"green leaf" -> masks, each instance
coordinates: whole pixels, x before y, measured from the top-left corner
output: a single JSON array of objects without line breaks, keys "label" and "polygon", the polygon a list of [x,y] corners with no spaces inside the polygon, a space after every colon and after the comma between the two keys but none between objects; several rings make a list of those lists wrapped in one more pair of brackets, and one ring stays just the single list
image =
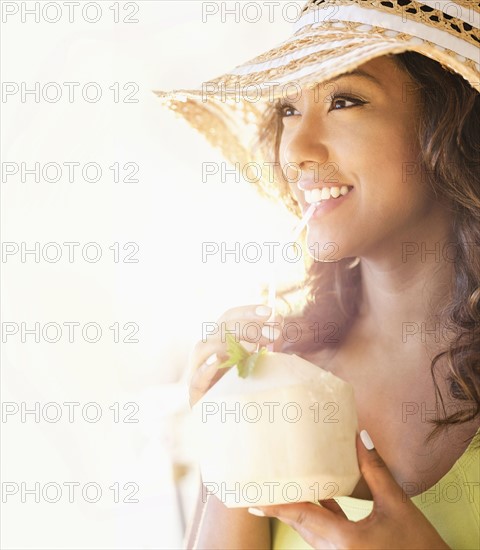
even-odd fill
[{"label": "green leaf", "polygon": [[226,334],[227,344],[227,353],[229,357],[226,361],[220,364],[218,368],[225,368],[236,365],[239,361],[243,361],[245,359],[249,356],[249,352],[238,342],[235,339],[231,334]]},{"label": "green leaf", "polygon": [[262,348],[257,352],[255,352],[250,355],[246,359],[242,361],[237,364],[238,373],[240,377],[245,378],[250,374],[258,363],[258,360],[267,352],[266,348]]},{"label": "green leaf", "polygon": [[218,368],[226,368],[237,365],[238,374],[240,377],[245,378],[251,373],[257,364],[258,360],[267,352],[266,348],[262,348],[256,352],[249,352],[238,342],[235,339],[231,334],[227,334],[227,353],[229,357],[227,360],[220,364]]}]

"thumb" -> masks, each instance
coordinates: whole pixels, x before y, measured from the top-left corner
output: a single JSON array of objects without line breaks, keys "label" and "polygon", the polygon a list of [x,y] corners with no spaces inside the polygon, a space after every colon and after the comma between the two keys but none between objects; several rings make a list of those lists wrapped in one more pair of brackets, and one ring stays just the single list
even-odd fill
[{"label": "thumb", "polygon": [[358,461],[360,470],[372,494],[374,505],[377,509],[384,509],[404,503],[409,500],[403,490],[394,478],[386,464],[375,448],[373,443],[367,431],[363,429],[357,436],[356,440]]}]

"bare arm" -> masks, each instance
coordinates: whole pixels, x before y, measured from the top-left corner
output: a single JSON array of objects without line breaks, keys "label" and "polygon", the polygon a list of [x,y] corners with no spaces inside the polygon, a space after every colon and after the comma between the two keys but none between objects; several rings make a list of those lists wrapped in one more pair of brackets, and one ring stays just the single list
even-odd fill
[{"label": "bare arm", "polygon": [[197,503],[191,525],[186,537],[185,548],[189,550],[271,550],[269,519],[254,516],[248,512],[246,508],[228,508],[214,495],[204,496],[203,485],[199,491]]}]

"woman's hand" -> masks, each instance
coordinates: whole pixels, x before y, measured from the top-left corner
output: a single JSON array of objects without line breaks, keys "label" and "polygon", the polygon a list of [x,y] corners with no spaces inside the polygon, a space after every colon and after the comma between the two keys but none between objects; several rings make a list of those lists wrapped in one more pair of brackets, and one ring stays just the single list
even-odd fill
[{"label": "woman's hand", "polygon": [[[262,305],[251,305],[231,309],[225,312],[215,325],[216,331],[197,343],[191,353],[189,362],[190,378],[189,382],[190,406],[195,405],[203,396],[230,368],[217,368],[227,358],[227,349],[226,334],[230,334],[249,351],[255,351],[258,345],[262,346],[274,341],[275,346],[279,345],[283,320],[279,315],[274,320],[280,324],[272,324],[269,320],[272,309]],[[227,508],[215,494],[206,492],[202,480],[198,496],[196,512],[190,527],[185,548],[206,549],[236,549],[253,550],[270,548],[270,530],[269,521],[265,518],[256,518],[249,514],[245,508]],[[270,329],[277,326],[276,333]]]},{"label": "woman's hand", "polygon": [[441,550],[449,548],[423,514],[407,496],[395,480],[373,445],[368,435],[364,430],[362,435],[367,445],[362,444],[359,434],[356,441],[359,466],[373,497],[373,510],[367,517],[357,522],[350,521],[336,501],[332,499],[321,501],[322,507],[311,503],[302,503],[263,507],[248,509],[255,515],[273,516],[292,527],[315,549],[394,549],[437,549]]},{"label": "woman's hand", "polygon": [[203,341],[197,343],[190,357],[190,376],[189,383],[190,405],[191,407],[230,369],[226,368],[218,369],[219,365],[227,358],[226,334],[230,333],[249,351],[254,351],[258,345],[264,346],[274,341],[279,342],[283,320],[280,315],[276,315],[274,323],[268,322],[271,315],[271,308],[264,305],[252,305],[233,308],[226,311],[216,323],[218,330]]}]

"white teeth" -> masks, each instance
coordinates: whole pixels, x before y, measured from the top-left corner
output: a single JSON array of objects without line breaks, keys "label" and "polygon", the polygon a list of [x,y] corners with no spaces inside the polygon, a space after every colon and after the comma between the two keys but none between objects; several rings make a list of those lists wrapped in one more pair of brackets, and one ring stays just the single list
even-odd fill
[{"label": "white teeth", "polygon": [[318,202],[327,200],[331,198],[335,199],[342,195],[343,196],[347,194],[350,190],[348,186],[344,185],[340,187],[330,187],[316,188],[309,190],[304,190],[305,196],[305,201],[310,204]]},{"label": "white teeth", "polygon": [[311,190],[311,196],[310,194],[311,202],[312,203],[317,202],[321,200],[322,198],[322,193],[321,189],[317,188]]},{"label": "white teeth", "polygon": [[338,187],[332,187],[330,190],[330,195],[334,198],[338,198],[340,195],[340,188]]}]

